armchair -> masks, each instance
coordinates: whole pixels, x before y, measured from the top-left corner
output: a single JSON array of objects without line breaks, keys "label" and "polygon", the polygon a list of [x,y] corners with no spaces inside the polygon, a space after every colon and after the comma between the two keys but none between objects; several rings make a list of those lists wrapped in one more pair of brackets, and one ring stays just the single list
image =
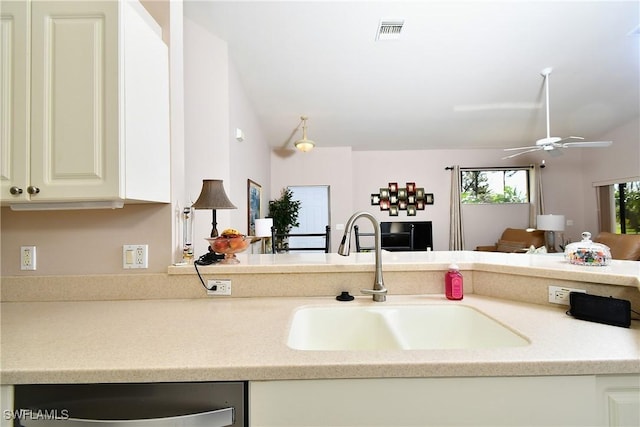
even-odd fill
[{"label": "armchair", "polygon": [[640,260],[640,234],[616,234],[608,232],[602,232],[594,239],[594,242],[603,244],[609,247],[611,251],[612,259],[625,260],[632,260],[636,261]]},{"label": "armchair", "polygon": [[525,229],[506,228],[497,242],[492,245],[477,246],[475,250],[478,251],[505,252],[524,252],[532,246],[537,248],[544,245],[544,230],[535,230],[529,231]]}]

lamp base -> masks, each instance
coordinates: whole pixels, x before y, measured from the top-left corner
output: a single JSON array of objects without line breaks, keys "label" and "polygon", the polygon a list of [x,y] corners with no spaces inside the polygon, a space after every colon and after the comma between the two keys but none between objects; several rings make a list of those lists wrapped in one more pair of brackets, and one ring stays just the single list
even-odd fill
[{"label": "lamp base", "polygon": [[555,237],[555,232],[550,230],[546,230],[548,231],[545,231],[545,245],[548,253],[555,253],[557,252],[556,248]]}]

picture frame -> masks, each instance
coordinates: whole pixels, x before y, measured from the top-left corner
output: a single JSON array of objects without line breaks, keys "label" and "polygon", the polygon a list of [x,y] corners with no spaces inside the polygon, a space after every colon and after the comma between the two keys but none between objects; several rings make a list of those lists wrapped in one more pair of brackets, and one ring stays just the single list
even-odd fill
[{"label": "picture frame", "polygon": [[432,193],[426,193],[425,196],[425,204],[429,205],[433,205],[434,203],[434,194]]},{"label": "picture frame", "polygon": [[416,216],[416,206],[414,205],[408,205],[407,208],[407,216]]},{"label": "picture frame", "polygon": [[261,217],[261,200],[262,188],[260,184],[248,178],[247,183],[247,235],[251,236],[255,236],[255,220]]},{"label": "picture frame", "polygon": [[391,205],[389,209],[389,215],[392,216],[398,216],[399,214],[399,212],[398,205]]},{"label": "picture frame", "polygon": [[380,196],[381,195],[372,193],[371,196],[371,205],[379,205],[380,203]]}]

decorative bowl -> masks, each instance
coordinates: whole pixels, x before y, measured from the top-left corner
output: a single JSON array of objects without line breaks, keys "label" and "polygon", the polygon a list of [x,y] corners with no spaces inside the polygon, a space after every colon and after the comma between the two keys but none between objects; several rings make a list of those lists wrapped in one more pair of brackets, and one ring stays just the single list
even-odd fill
[{"label": "decorative bowl", "polygon": [[219,263],[226,264],[236,264],[240,262],[237,258],[235,254],[245,251],[249,246],[253,238],[255,237],[242,235],[232,236],[233,237],[221,236],[210,238],[205,238],[209,243],[211,249],[216,253],[225,255],[225,258]]},{"label": "decorative bowl", "polygon": [[609,246],[597,243],[591,241],[591,233],[587,232],[582,232],[582,241],[568,244],[565,249],[565,258],[570,264],[589,266],[605,266],[609,265],[612,257]]}]

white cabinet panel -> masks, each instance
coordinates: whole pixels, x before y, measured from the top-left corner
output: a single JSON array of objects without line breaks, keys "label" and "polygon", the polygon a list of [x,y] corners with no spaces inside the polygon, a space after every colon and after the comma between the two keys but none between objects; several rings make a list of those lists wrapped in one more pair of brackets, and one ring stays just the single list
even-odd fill
[{"label": "white cabinet panel", "polygon": [[27,48],[29,41],[28,27],[29,3],[22,1],[3,1],[0,10],[0,168],[0,191],[3,196],[11,197],[15,201],[28,200],[27,189],[29,168],[28,163],[29,123],[28,119],[29,111],[29,58]]},{"label": "white cabinet panel", "polygon": [[2,185],[0,199],[4,205],[33,207],[42,202],[54,203],[116,201],[170,202],[170,172],[168,48],[162,41],[158,26],[138,2],[110,1],[23,1],[3,2],[0,83],[2,92],[0,177]]},{"label": "white cabinet panel", "polygon": [[40,201],[104,199],[118,194],[118,169],[119,135],[108,130],[118,128],[118,92],[117,29],[113,28],[118,19],[118,3],[74,2],[32,2],[32,89],[31,184],[39,188],[40,192],[34,199]]},{"label": "white cabinet panel", "polygon": [[280,426],[449,426],[472,425],[495,426],[577,426],[581,427],[594,425],[596,417],[595,400],[595,376],[573,376],[569,377],[514,377],[371,379],[250,382],[250,424],[255,427]]},{"label": "white cabinet panel", "polygon": [[598,376],[598,393],[600,401],[598,405],[599,411],[600,425],[612,427],[636,427],[640,426],[640,376],[636,375],[618,376]]}]

